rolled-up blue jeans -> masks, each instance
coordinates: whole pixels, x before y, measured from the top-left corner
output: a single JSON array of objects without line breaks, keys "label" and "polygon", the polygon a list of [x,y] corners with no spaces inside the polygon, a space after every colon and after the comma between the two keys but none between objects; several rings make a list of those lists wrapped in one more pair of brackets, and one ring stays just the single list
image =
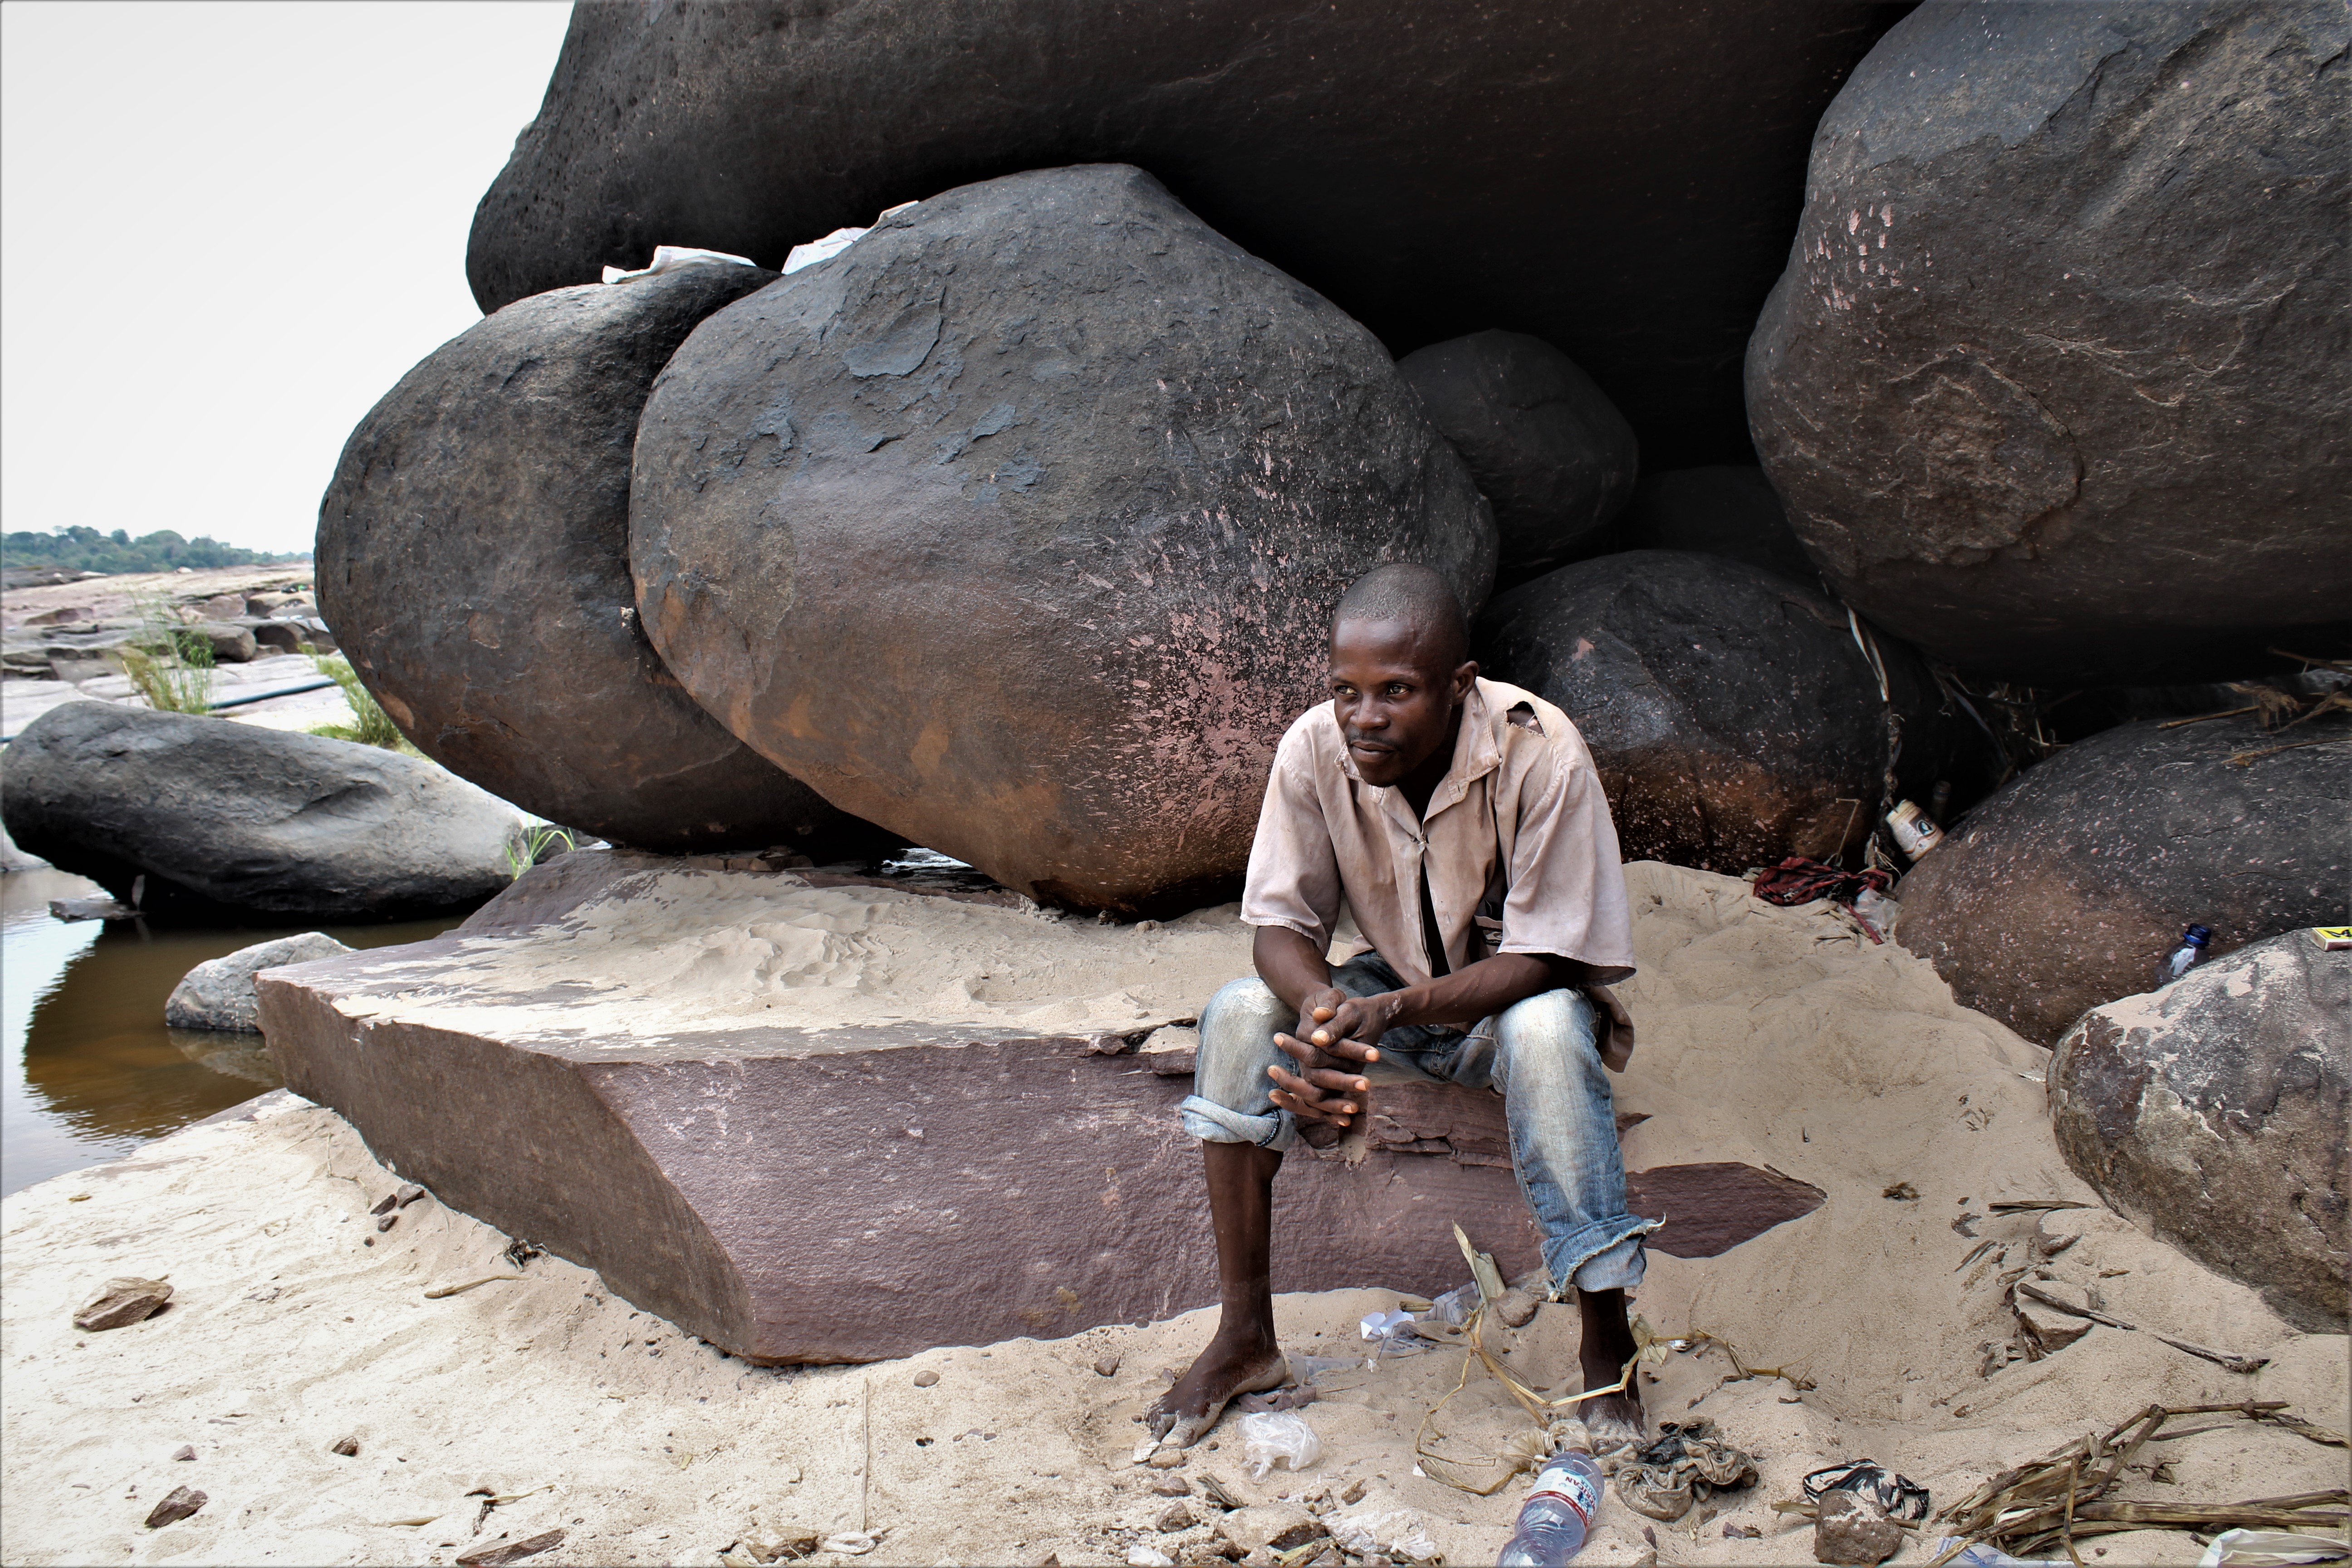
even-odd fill
[{"label": "rolled-up blue jeans", "polygon": [[[1543,1236],[1542,1253],[1554,1285],[1591,1291],[1633,1288],[1644,1278],[1645,1261],[1640,1238],[1659,1224],[1627,1214],[1623,1166],[1614,1124],[1613,1099],[1598,1047],[1596,1013],[1581,992],[1561,988],[1525,999],[1468,1031],[1412,1026],[1392,1027],[1379,1043],[1380,1060],[1354,1070],[1372,1084],[1442,1082],[1503,1094],[1515,1173]],[[1269,1067],[1296,1070],[1297,1063],[1273,1038],[1296,1028],[1298,1015],[1254,976],[1223,985],[1202,1014],[1194,1092],[1179,1109],[1187,1132],[1206,1142],[1238,1142],[1286,1151],[1297,1133],[1293,1116],[1272,1102]],[[1331,984],[1354,997],[1402,989],[1403,979],[1376,953],[1365,953],[1335,969]]]}]

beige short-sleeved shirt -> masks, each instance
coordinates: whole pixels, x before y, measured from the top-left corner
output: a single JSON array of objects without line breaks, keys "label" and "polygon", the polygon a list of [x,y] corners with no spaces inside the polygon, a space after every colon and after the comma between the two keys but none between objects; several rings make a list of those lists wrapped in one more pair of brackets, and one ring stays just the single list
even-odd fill
[{"label": "beige short-sleeved shirt", "polygon": [[1245,879],[1242,921],[1297,930],[1320,950],[1329,944],[1343,900],[1373,948],[1411,984],[1433,978],[1419,901],[1423,868],[1449,973],[1496,952],[1551,954],[1582,962],[1604,984],[1625,979],[1633,970],[1630,920],[1617,837],[1590,753],[1562,710],[1517,687],[1480,678],[1465,700],[1453,761],[1419,821],[1399,790],[1365,784],[1358,774],[1330,702],[1318,705],[1297,720],[1279,743]]}]

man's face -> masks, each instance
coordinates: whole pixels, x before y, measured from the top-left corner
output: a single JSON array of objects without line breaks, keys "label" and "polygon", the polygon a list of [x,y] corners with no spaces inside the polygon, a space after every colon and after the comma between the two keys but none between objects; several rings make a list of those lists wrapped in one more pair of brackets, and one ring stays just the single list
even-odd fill
[{"label": "man's face", "polygon": [[1394,785],[1429,760],[1448,740],[1454,716],[1476,674],[1475,663],[1449,666],[1429,638],[1410,624],[1350,619],[1336,626],[1331,641],[1328,682],[1335,715],[1358,773],[1366,783],[1382,787]]}]

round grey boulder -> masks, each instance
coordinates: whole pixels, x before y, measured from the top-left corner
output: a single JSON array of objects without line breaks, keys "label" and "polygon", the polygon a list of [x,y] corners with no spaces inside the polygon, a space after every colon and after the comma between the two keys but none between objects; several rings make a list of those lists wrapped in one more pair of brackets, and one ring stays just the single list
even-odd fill
[{"label": "round grey boulder", "polygon": [[285,924],[291,921],[364,921],[418,917],[472,908],[509,885],[513,874],[509,850],[521,824],[513,808],[429,762],[357,743],[96,701],[70,701],[40,714],[11,742],[0,778],[0,816],[16,844],[63,870],[88,877],[158,920]]},{"label": "round grey boulder", "polygon": [[2347,1125],[2352,1118],[2352,951],[2326,951],[2314,931],[2297,930],[2244,946],[2150,994],[2133,995],[2085,1012],[2058,1044],[2046,1079],[2053,1124],[2067,1163],[2119,1213],[2219,1272],[2257,1288],[2273,1310],[2306,1332],[2343,1334],[2347,1327],[2347,1274],[2352,1190],[2347,1184]]},{"label": "round grey boulder", "polygon": [[324,610],[361,679],[416,746],[455,772],[536,814],[613,840],[673,852],[789,843],[823,860],[882,847],[886,836],[841,814],[730,734],[678,686],[637,625],[626,545],[630,457],[639,416],[655,376],[697,322],[777,276],[744,266],[702,264],[621,284],[570,288],[514,302],[452,340],[406,374],[354,430],[320,509],[315,572]]},{"label": "round grey boulder", "polygon": [[1490,330],[1421,348],[1398,362],[1430,420],[1461,455],[1479,489],[1493,507],[1500,539],[1497,581],[1507,584],[1526,580],[1570,560],[1578,545],[1606,525],[1633,494],[1638,460],[1635,433],[1602,391],[1566,354],[1528,334]]},{"label": "round grey boulder", "polygon": [[262,970],[337,956],[354,950],[321,932],[310,932],[255,944],[193,967],[166,999],[165,1022],[170,1027],[196,1030],[259,1033],[254,977]]},{"label": "round grey boulder", "polygon": [[1429,563],[1474,607],[1485,598],[1496,561],[1492,516],[1451,447],[1431,428],[1379,342],[1318,295],[1215,234],[1139,169],[1097,165],[1019,174],[950,192],[888,218],[846,250],[718,312],[695,331],[656,383],[639,429],[631,525],[633,561],[646,631],[686,688],[733,731],[843,809],[971,865],[1043,903],[1143,913],[1191,908],[1233,896],[1244,870],[1274,745],[1317,690],[1330,608],[1355,577],[1387,561]]},{"label": "round grey boulder", "polygon": [[2297,927],[2343,923],[2352,857],[2344,825],[2352,814],[2352,739],[2339,715],[2275,736],[2247,717],[2167,727],[2151,721],[2121,725],[2062,749],[1979,805],[1903,879],[1897,939],[1933,963],[1959,1000],[2042,1045],[2053,1045],[2085,1010],[2148,989],[2158,963],[2192,922],[2210,928],[2213,957]]},{"label": "round grey boulder", "polygon": [[1748,405],[1757,447],[1799,535],[1848,601],[1955,667],[2074,689],[2089,679],[2141,680],[2166,665],[2179,678],[2276,643],[2302,652],[2352,627],[2352,494],[2341,479],[2352,448],[2342,370],[2352,324],[2352,263],[2343,216],[2352,199],[2352,100],[2344,90],[2347,13],[2337,0],[2221,0],[2210,4],[1969,4],[1931,0],[1896,24],[1845,82],[1814,137],[1802,221],[1748,351]]},{"label": "round grey boulder", "polygon": [[1111,6],[1097,0],[875,0],[814,8],[794,0],[576,5],[542,105],[477,211],[466,267],[483,309],[597,277],[600,265],[640,267],[656,244],[706,246],[781,268],[791,247],[948,188],[1025,170],[1114,161],[1149,168],[1208,223],[1365,321],[1396,353],[1503,321],[1558,344],[1608,388],[1657,456],[1674,440],[1685,464],[1746,457],[1738,358],[1801,205],[1805,149],[1830,96],[1897,8],[1850,0],[1552,4],[1540,0],[1382,0],[1273,9],[1256,0]]},{"label": "round grey boulder", "polygon": [[1733,875],[1795,855],[1824,859],[1861,847],[1878,816],[1890,761],[1909,790],[1950,775],[1958,736],[1927,673],[1899,642],[1877,639],[1889,680],[1887,702],[1843,611],[1812,590],[1743,563],[1689,552],[1643,550],[1567,566],[1496,597],[1476,625],[1473,648],[1486,673],[1538,692],[1566,711],[1591,751],[1626,859],[1657,859]]}]

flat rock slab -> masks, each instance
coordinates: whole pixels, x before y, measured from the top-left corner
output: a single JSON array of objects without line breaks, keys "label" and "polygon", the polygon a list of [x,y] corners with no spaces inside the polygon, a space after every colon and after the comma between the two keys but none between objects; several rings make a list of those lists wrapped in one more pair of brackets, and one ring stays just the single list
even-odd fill
[{"label": "flat rock slab", "polygon": [[[270,971],[258,983],[263,1029],[289,1088],[345,1115],[382,1159],[445,1203],[600,1272],[614,1291],[730,1352],[760,1362],[854,1362],[1178,1313],[1214,1300],[1214,1253],[1195,1150],[1175,1114],[1192,1079],[1145,1055],[1097,1055],[1086,1026],[1052,1034],[901,1023],[814,1028],[782,1022],[787,1005],[665,1032],[618,1025],[631,1015],[541,964],[537,995],[485,985],[486,963],[583,939],[614,916],[610,894],[560,921],[512,936],[457,936]],[[1376,1111],[1413,1134],[1412,1149],[1378,1146],[1293,1158],[1278,1187],[1276,1290],[1381,1285],[1433,1294],[1460,1282],[1456,1221],[1512,1275],[1538,1265],[1537,1236],[1509,1167],[1500,1098],[1435,1086],[1381,1089]],[[1637,1186],[1670,1222],[1658,1245],[1689,1257],[1732,1245],[1819,1203],[1814,1189],[1738,1164],[1643,1172]],[[714,890],[622,883],[642,900],[704,910]],[[706,872],[694,882],[761,886],[789,921],[783,877]],[[1091,924],[1066,932],[1075,959],[1102,934]],[[941,908],[945,902],[860,888],[855,896]],[[1019,920],[1017,913],[953,906],[955,919]]]}]

